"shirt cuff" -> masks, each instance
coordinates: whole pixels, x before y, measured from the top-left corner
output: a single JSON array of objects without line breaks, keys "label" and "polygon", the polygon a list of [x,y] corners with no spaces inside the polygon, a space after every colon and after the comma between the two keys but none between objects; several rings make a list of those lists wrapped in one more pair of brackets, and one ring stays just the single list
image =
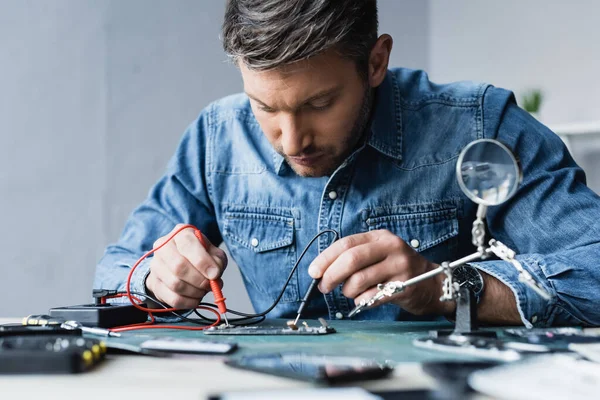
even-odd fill
[{"label": "shirt cuff", "polygon": [[469,264],[494,277],[503,283],[511,289],[515,297],[519,314],[524,325],[528,328],[550,326],[552,318],[552,311],[557,298],[557,293],[544,276],[539,266],[537,258],[524,255],[515,257],[521,264],[534,278],[551,296],[551,300],[546,300],[525,284],[519,281],[519,273],[511,263],[502,260],[479,262],[469,262]]},{"label": "shirt cuff", "polygon": [[139,264],[135,270],[132,275],[131,282],[131,291],[147,295],[149,294],[146,288],[145,282],[150,272],[150,263],[152,259],[151,257],[145,259]]},{"label": "shirt cuff", "polygon": [[[132,275],[130,283],[130,289],[133,297],[142,297],[141,300],[148,302],[153,301],[140,295],[150,295],[145,284],[147,278],[150,272],[150,264],[153,257],[149,257],[145,259],[137,266]],[[156,322],[177,322],[182,320],[182,318],[169,313],[154,313],[154,315]],[[120,291],[126,292],[127,281],[125,281]],[[184,316],[188,315],[192,312],[190,311],[181,312]],[[129,301],[125,296],[124,300],[127,302]],[[161,309],[159,305],[157,309]]]}]

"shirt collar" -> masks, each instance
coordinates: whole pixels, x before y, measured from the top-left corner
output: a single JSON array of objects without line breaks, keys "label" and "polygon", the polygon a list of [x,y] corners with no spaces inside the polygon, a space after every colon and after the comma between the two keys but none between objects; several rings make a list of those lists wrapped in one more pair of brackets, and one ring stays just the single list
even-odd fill
[{"label": "shirt collar", "polygon": [[[377,89],[375,104],[375,108],[370,125],[370,135],[367,144],[382,153],[398,160],[402,160],[402,117],[400,111],[400,93],[394,75],[388,70],[386,76],[382,83]],[[272,158],[275,171],[280,174],[285,164],[284,158],[273,149],[273,153]]]},{"label": "shirt collar", "polygon": [[284,165],[286,165],[284,157],[282,156],[273,149],[272,152],[272,157],[274,168],[275,171],[278,175],[282,173]]},{"label": "shirt collar", "polygon": [[374,113],[372,118],[370,138],[368,140],[368,145],[388,156],[398,160],[402,160],[402,117],[400,111],[400,92],[394,76],[389,70],[384,80],[377,90]]}]

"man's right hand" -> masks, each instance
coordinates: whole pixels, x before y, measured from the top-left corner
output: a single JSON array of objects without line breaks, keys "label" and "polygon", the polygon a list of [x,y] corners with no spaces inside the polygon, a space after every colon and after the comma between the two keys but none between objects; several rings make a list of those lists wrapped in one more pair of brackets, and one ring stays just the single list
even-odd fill
[{"label": "man's right hand", "polygon": [[[172,307],[182,309],[190,309],[195,308],[205,295],[211,290],[209,280],[217,280],[222,288],[223,283],[220,278],[227,265],[227,258],[225,252],[212,244],[204,235],[203,238],[208,247],[206,250],[196,236],[192,228],[186,228],[177,234],[159,250],[155,251],[150,263],[150,271],[145,283],[149,294]],[[176,231],[184,225],[179,224],[167,235],[162,237],[155,241],[153,248],[156,248],[162,244]]]}]

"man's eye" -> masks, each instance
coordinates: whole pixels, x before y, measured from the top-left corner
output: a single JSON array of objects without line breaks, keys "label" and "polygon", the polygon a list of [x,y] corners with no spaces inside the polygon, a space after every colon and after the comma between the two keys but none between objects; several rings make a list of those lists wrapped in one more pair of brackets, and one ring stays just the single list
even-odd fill
[{"label": "man's eye", "polygon": [[259,106],[259,110],[260,110],[267,113],[274,113],[275,111],[275,110],[269,107],[263,106]]},{"label": "man's eye", "polygon": [[320,111],[321,110],[325,110],[331,106],[331,103],[329,102],[325,103],[310,104],[310,108],[314,110]]}]

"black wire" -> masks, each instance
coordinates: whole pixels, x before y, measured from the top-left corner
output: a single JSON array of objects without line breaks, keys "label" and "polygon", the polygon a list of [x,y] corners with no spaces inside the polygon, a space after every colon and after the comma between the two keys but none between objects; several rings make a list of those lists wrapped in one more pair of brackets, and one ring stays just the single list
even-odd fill
[{"label": "black wire", "polygon": [[[273,310],[280,301],[300,262],[308,250],[315,240],[325,233],[333,233],[334,237],[333,244],[339,237],[339,233],[332,229],[326,229],[321,231],[314,236],[303,250],[293,267],[285,283],[278,296],[271,306],[266,310],[260,313],[252,314],[243,313],[235,310],[227,309],[228,313],[242,317],[240,318],[229,319],[229,322],[234,322],[238,325],[249,325],[259,323],[266,319],[266,314]],[[184,316],[175,311],[169,312],[186,321],[201,325],[206,325],[209,323],[215,323],[216,319],[206,317],[199,313],[196,308],[192,311],[201,319],[207,322],[202,322],[195,319],[191,319]],[[149,295],[142,293],[130,291],[131,294],[144,297],[151,300],[163,308],[172,308]],[[218,309],[217,305],[210,303],[199,303],[199,306],[209,307]],[[251,320],[248,322],[244,321]]]},{"label": "black wire", "polygon": [[[259,317],[253,317],[231,318],[227,320],[234,325],[250,325],[259,323],[265,320],[267,318],[263,316]],[[196,309],[192,310],[197,316],[206,321],[212,323],[216,322],[216,319],[212,319],[203,315]],[[211,307],[215,305],[208,303],[199,303],[200,306]],[[239,315],[239,312],[232,310],[227,311],[232,314]],[[214,308],[217,309],[216,305]]]},{"label": "black wire", "polygon": [[[136,296],[141,296],[151,300],[157,304],[165,309],[170,307],[153,297],[147,294],[133,291],[130,291],[130,293]],[[197,321],[199,320],[195,319],[188,318],[182,315],[175,311],[170,311],[169,313],[174,315],[177,317],[189,322],[200,325],[208,325],[207,323],[202,321]],[[123,292],[118,292],[119,294]]]},{"label": "black wire", "polygon": [[[216,319],[211,319],[203,316],[199,313],[197,309],[194,309],[193,312],[205,321],[200,321],[197,319],[192,319],[180,314],[176,311],[170,311],[169,313],[185,321],[195,324],[205,326],[216,322]],[[134,291],[130,291],[130,293],[136,296],[144,297],[151,300],[160,306],[165,309],[170,307],[164,303],[153,297],[147,294]],[[215,304],[207,303],[201,303],[198,305],[211,307],[217,309],[219,308]],[[228,321],[239,323],[251,318],[247,318],[231,319]],[[265,318],[263,318],[255,321],[251,321],[243,325],[248,325],[257,323],[262,322]],[[116,292],[119,294],[126,294],[126,292]],[[236,311],[231,311],[232,314],[236,314]]]},{"label": "black wire", "polygon": [[[237,311],[227,309],[227,312],[247,318],[255,318],[262,317],[264,321],[264,317],[278,304],[282,297],[300,262],[310,247],[314,242],[318,238],[325,233],[334,233],[334,239],[332,243],[336,241],[339,237],[339,233],[332,229],[325,229],[316,234],[310,241],[304,249],[297,260],[288,277],[285,283],[278,296],[271,306],[266,310],[260,313],[254,314],[248,314]],[[216,308],[217,306],[213,304],[207,303],[199,303],[202,305]],[[201,317],[208,321],[212,321],[212,319]],[[199,312],[195,314],[200,315]]]}]

